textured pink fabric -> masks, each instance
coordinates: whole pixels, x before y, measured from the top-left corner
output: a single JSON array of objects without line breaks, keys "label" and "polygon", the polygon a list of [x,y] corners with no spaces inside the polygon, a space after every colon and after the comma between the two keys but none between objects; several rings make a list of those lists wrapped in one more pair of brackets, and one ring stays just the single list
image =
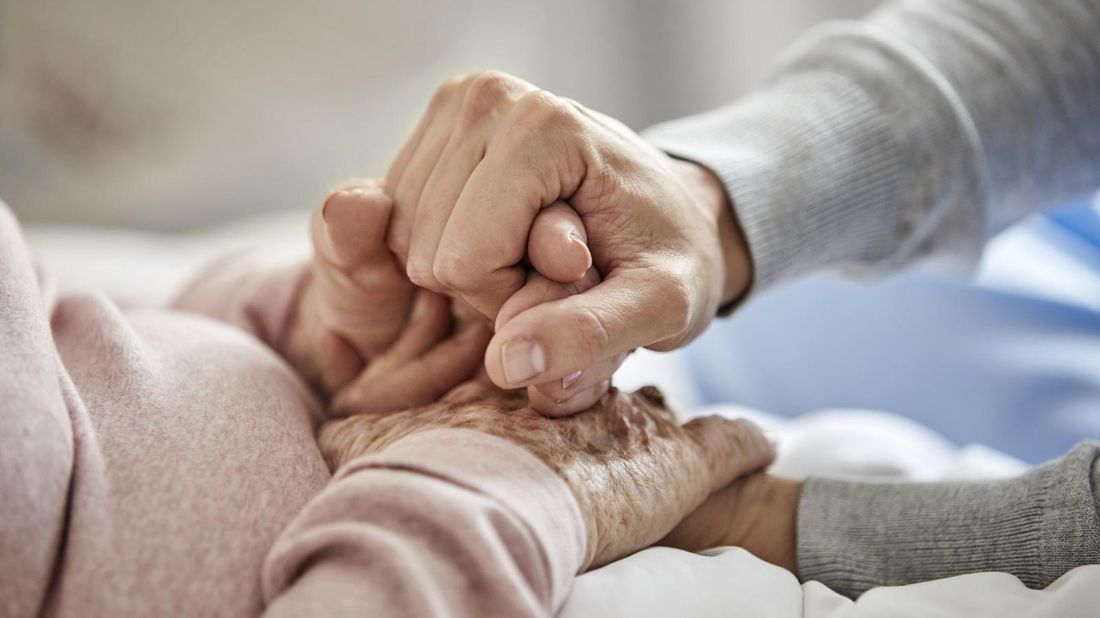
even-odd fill
[{"label": "textured pink fabric", "polygon": [[[584,558],[585,538],[581,515],[567,486],[547,467],[512,442],[467,429],[437,429],[406,437],[379,454],[360,458],[341,468],[333,482],[286,530],[274,547],[264,572],[265,594],[274,601],[269,611],[276,616],[362,615],[362,607],[372,607],[371,616],[540,616],[559,606]],[[330,599],[341,599],[341,611],[333,612]]]},{"label": "textured pink fabric", "polygon": [[207,271],[178,301],[177,310],[122,311],[102,295],[76,295],[53,300],[40,281],[14,218],[0,207],[0,616],[252,616],[267,611],[281,615],[541,615],[558,607],[583,554],[583,530],[576,504],[564,483],[532,456],[508,442],[462,430],[438,431],[397,443],[393,450],[352,463],[332,483],[313,439],[322,412],[306,385],[277,354],[302,268],[260,265],[242,256]]}]

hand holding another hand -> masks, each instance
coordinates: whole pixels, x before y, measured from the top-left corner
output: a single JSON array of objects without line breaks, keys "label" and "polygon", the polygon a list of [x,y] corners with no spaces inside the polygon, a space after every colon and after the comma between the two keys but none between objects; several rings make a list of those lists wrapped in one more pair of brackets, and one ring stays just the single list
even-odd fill
[{"label": "hand holding another hand", "polygon": [[[337,416],[358,413],[385,413],[434,402],[454,386],[482,372],[484,353],[491,333],[488,321],[460,301],[414,286],[384,242],[393,212],[392,200],[383,192],[380,180],[356,180],[337,187],[311,216],[310,232],[314,253],[286,344],[288,359],[323,393],[331,397],[330,408]],[[577,214],[565,206],[546,208],[538,215],[528,244],[532,262],[548,273],[573,273],[581,279],[565,286],[533,274],[527,292],[517,295],[513,307],[528,302],[532,290],[563,297],[594,285],[595,271],[588,269],[591,261]]]},{"label": "hand holding another hand", "polygon": [[310,232],[314,253],[303,287],[288,344],[288,358],[329,397],[333,414],[385,413],[432,402],[479,371],[490,332],[487,322],[480,316],[453,306],[447,297],[425,290],[418,290],[407,278],[384,242],[392,211],[392,203],[375,180],[349,182],[334,190],[311,216]]},{"label": "hand holding another hand", "polygon": [[[513,77],[497,73],[482,73],[446,81],[437,91],[422,118],[387,174],[386,185],[396,204],[388,241],[414,284],[464,300],[496,324],[484,364],[491,381],[504,388],[530,387],[531,403],[546,414],[563,415],[587,408],[607,390],[611,375],[628,352],[640,346],[664,351],[685,344],[704,330],[720,304],[738,298],[747,288],[752,268],[721,184],[706,169],[673,159],[652,147],[621,123]],[[529,245],[542,212],[566,204],[576,213],[598,275],[585,275],[570,259],[562,269],[540,263]],[[529,279],[525,258],[540,275]],[[570,296],[556,283],[578,286]],[[566,219],[558,230],[570,229]]]}]

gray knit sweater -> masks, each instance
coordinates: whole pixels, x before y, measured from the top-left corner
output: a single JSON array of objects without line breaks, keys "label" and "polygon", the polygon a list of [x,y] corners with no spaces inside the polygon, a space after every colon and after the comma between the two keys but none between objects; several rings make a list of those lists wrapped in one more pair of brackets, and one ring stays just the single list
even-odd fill
[{"label": "gray knit sweater", "polygon": [[[1100,188],[1100,0],[915,0],[889,3],[864,20],[817,27],[789,52],[765,85],[729,107],[651,128],[646,137],[673,155],[702,163],[722,179],[749,244],[756,269],[753,292],[825,267],[857,273],[886,273],[921,259],[964,270],[974,264],[986,238],[1026,215]],[[852,596],[872,586],[901,584],[983,570],[1009,571],[1031,587],[1043,587],[1077,564],[1100,563],[1100,444],[1087,442],[1062,459],[1017,479],[986,483],[878,484],[810,479],[803,488],[797,529],[800,573]]]}]

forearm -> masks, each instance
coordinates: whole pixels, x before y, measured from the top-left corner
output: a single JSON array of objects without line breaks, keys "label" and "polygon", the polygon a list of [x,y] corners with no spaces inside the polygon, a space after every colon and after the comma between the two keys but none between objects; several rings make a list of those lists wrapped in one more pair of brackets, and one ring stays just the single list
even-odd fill
[{"label": "forearm", "polygon": [[309,504],[277,541],[266,562],[263,581],[269,616],[327,615],[430,616],[549,616],[558,610],[585,555],[585,531],[576,502],[568,487],[547,466],[519,447],[501,439],[461,428],[428,431],[401,440],[378,454],[357,459],[344,466],[327,489]]},{"label": "forearm", "polygon": [[754,260],[756,290],[819,268],[887,271],[930,256],[960,267],[972,263],[986,237],[1031,210],[1045,207],[1100,185],[1100,125],[1091,116],[1100,105],[1100,48],[1092,40],[1100,24],[1100,8],[1094,3],[1065,0],[1054,2],[945,0],[941,2],[893,2],[864,21],[818,27],[787,55],[781,68],[765,86],[729,107],[650,129],[646,135],[664,150],[712,169],[725,184]]},{"label": "forearm", "polygon": [[985,482],[905,483],[892,484],[810,479],[803,486],[798,506],[797,557],[800,578],[819,581],[845,595],[854,596],[874,586],[905,584],[982,571],[1009,572],[1030,587],[1043,588],[1075,566],[1100,563],[1100,494],[1100,443],[1084,443],[1063,458],[1015,479]]}]

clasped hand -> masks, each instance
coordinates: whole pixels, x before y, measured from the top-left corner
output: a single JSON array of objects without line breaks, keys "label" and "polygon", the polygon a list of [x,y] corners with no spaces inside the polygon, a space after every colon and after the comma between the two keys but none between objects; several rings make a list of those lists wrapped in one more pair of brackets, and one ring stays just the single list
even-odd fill
[{"label": "clasped hand", "polygon": [[[569,485],[580,507],[588,536],[586,567],[602,564],[668,537],[672,543],[684,536],[683,547],[698,541],[681,522],[708,498],[735,480],[767,466],[774,454],[771,445],[751,423],[708,417],[681,426],[657,390],[649,386],[631,395],[612,390],[584,411],[568,418],[551,419],[533,410],[525,393],[498,389],[479,370],[491,332],[483,316],[433,292],[419,289],[411,282],[384,241],[394,206],[377,181],[349,183],[335,191],[311,219],[314,259],[303,285],[288,345],[288,358],[330,398],[332,413],[339,417],[323,426],[318,442],[333,470],[354,458],[379,451],[402,437],[435,428],[459,426],[492,434],[520,445],[548,465]],[[563,256],[583,265],[587,255],[570,239],[582,229],[570,213],[548,210],[537,223],[529,244],[544,265],[546,256]],[[570,294],[579,288],[539,276],[531,278],[541,293]]]}]

